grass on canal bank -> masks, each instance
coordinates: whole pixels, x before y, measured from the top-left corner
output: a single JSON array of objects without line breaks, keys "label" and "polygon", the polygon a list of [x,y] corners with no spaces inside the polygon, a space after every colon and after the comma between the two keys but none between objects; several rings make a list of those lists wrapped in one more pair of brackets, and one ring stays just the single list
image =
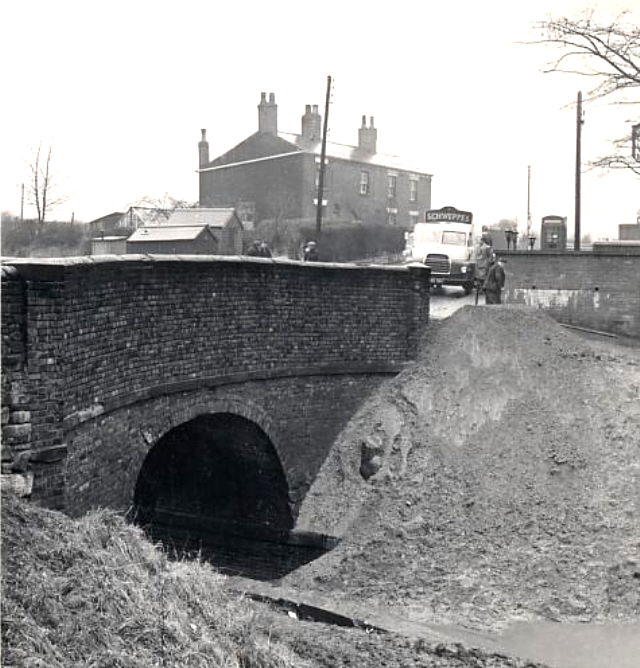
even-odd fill
[{"label": "grass on canal bank", "polygon": [[2,666],[62,668],[81,666],[124,668],[162,666],[246,666],[282,668],[302,664],[293,652],[260,631],[255,609],[247,600],[222,590],[224,578],[205,564],[196,562],[171,562],[147,540],[139,529],[126,524],[120,516],[108,511],[92,512],[78,520],[2,495]]}]

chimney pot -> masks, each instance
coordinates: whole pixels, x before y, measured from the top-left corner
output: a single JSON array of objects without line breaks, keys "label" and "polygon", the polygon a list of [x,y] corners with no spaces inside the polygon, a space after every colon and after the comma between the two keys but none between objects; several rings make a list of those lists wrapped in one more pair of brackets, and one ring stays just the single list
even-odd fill
[{"label": "chimney pot", "polygon": [[370,126],[366,127],[366,116],[362,115],[362,125],[358,131],[358,148],[369,153],[376,153],[377,135],[377,131],[374,126],[374,119],[372,115],[370,118]]},{"label": "chimney pot", "polygon": [[313,106],[313,113],[316,114],[318,113],[318,106],[319,105],[315,104]]},{"label": "chimney pot", "polygon": [[206,139],[206,129],[201,129],[202,136],[200,142],[198,143],[199,161],[199,167],[202,168],[207,166],[209,162],[209,145]]},{"label": "chimney pot", "polygon": [[275,103],[275,97],[274,93],[269,93],[269,102],[266,101],[266,92],[261,92],[261,101],[258,107],[258,131],[261,133],[266,133],[274,135],[277,135],[277,106]]},{"label": "chimney pot", "polygon": [[310,114],[311,112],[311,105],[307,104],[306,106],[305,104],[305,112],[306,114]]}]

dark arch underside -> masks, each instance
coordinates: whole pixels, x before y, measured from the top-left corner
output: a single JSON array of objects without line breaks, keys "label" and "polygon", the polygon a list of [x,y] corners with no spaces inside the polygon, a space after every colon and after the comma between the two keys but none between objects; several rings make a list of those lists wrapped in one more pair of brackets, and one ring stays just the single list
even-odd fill
[{"label": "dark arch underside", "polygon": [[150,534],[181,554],[196,550],[226,572],[267,579],[278,577],[324,552],[316,547],[291,546],[289,537],[293,522],[286,479],[275,448],[263,430],[252,421],[230,413],[204,414],[167,432],[150,450],[139,473],[134,496],[134,517]]}]

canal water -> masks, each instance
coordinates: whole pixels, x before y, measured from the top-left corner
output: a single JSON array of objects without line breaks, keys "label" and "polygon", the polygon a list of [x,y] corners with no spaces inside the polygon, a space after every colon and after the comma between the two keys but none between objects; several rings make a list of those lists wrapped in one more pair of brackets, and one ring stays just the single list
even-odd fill
[{"label": "canal water", "polygon": [[522,622],[511,626],[499,636],[498,641],[509,652],[518,656],[546,663],[553,668],[640,668],[640,621],[636,623],[621,624],[597,624],[593,623],[573,624],[549,622]]}]

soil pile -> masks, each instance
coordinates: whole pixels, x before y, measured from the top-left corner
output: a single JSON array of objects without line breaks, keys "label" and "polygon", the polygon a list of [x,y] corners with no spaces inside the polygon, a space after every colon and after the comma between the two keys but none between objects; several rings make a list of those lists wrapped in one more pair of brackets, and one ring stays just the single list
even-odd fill
[{"label": "soil pile", "polygon": [[638,620],[640,608],[640,350],[587,341],[538,312],[516,307],[465,307],[446,320],[430,325],[419,361],[382,388],[357,414],[333,448],[301,510],[298,526],[343,537],[337,549],[286,578],[284,584],[387,608],[415,620],[497,628],[510,621],[541,618],[568,621]]}]

